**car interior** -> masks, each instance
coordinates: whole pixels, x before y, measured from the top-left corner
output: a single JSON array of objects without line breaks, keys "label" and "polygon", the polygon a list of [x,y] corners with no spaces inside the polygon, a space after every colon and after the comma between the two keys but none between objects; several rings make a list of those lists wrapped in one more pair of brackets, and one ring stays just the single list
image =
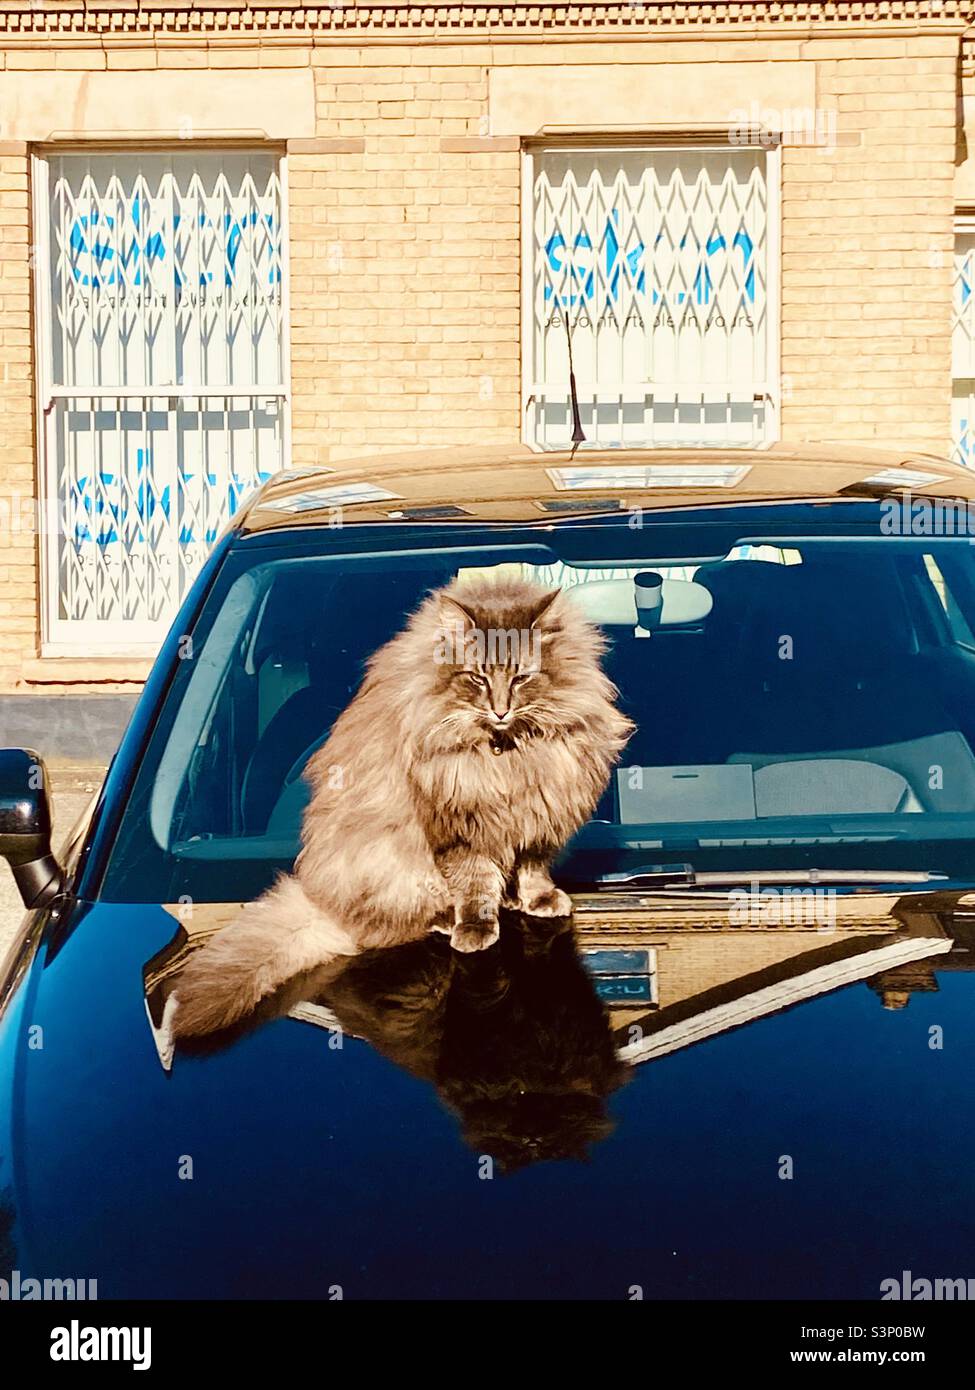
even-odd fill
[{"label": "car interior", "polygon": [[[969,810],[975,805],[975,762],[969,745],[974,732],[959,667],[975,675],[975,658],[953,640],[930,578],[910,560],[833,552],[804,554],[796,566],[744,559],[701,566],[694,579],[712,594],[713,607],[697,633],[664,627],[652,637],[657,649],[648,663],[634,641],[614,643],[607,667],[638,727],[624,760],[631,766],[668,771],[693,788],[693,768],[711,769],[705,804],[697,811],[677,798],[660,807],[663,776],[645,783],[641,799],[622,797],[623,820],[662,819],[661,811],[673,806],[675,820],[759,818],[771,816]],[[616,786],[626,783],[627,769],[619,769]],[[937,767],[947,770],[944,778],[931,777]]]},{"label": "car interior", "polygon": [[[608,570],[591,563],[563,571],[569,594],[608,634],[606,668],[637,728],[593,820],[618,826],[761,821],[784,817],[944,814],[975,811],[975,639],[963,613],[975,611],[968,556],[937,559],[922,546],[886,547],[837,541],[733,555],[679,570],[650,564]],[[301,772],[359,686],[369,655],[395,634],[424,595],[456,574],[456,564],[431,556],[428,567],[363,572],[297,564],[277,567],[246,636],[245,658],[230,665],[189,770],[183,806],[193,805],[192,823],[174,824],[173,839],[184,840],[205,825],[213,835],[296,839],[308,793]],[[662,616],[649,632],[638,621],[634,582],[647,572],[662,578]]]}]

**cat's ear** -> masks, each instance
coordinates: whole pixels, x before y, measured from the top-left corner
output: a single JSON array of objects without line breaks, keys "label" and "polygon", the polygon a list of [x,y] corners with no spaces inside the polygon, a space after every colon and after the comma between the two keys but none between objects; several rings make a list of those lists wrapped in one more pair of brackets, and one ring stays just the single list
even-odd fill
[{"label": "cat's ear", "polygon": [[557,588],[543,596],[536,606],[532,614],[531,628],[535,629],[539,626],[542,620],[550,611],[561,594],[561,590]]},{"label": "cat's ear", "polygon": [[450,629],[455,628],[459,625],[466,631],[476,628],[476,620],[473,614],[466,606],[453,596],[441,595],[439,603],[439,619],[442,627]]}]

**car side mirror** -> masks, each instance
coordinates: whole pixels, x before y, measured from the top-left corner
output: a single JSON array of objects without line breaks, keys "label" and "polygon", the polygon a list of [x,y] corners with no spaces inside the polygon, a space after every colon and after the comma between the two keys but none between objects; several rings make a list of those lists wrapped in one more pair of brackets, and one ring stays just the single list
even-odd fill
[{"label": "car side mirror", "polygon": [[51,806],[47,773],[43,760],[31,749],[0,749],[0,853],[9,863],[25,907],[38,908],[47,905],[63,887],[63,873],[52,853],[51,842],[52,827]]}]

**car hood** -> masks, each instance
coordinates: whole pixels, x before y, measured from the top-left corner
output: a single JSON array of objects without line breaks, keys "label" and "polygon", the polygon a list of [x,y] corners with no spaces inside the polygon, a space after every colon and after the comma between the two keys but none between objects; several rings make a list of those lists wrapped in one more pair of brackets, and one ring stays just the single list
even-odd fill
[{"label": "car hood", "polygon": [[0,1263],[24,1277],[94,1279],[102,1297],[637,1297],[878,1297],[881,1281],[906,1269],[967,1277],[975,1213],[964,1157],[975,1138],[969,1090],[975,1055],[969,920],[958,894],[897,897],[846,895],[832,925],[775,921],[729,926],[727,902],[670,895],[579,901],[574,932],[508,919],[493,950],[460,958],[442,936],[355,960],[343,971],[299,980],[238,1033],[174,1052],[161,1026],[163,1001],[188,950],[235,914],[236,906],[72,904],[38,923],[39,945],[26,944],[0,1022]]}]

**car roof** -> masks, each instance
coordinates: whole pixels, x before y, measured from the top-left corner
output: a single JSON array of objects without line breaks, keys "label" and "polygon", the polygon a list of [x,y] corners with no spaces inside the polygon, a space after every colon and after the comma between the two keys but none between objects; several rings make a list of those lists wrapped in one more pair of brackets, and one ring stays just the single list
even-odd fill
[{"label": "car roof", "polygon": [[584,449],[571,452],[537,452],[524,445],[443,448],[373,454],[319,467],[292,467],[273,476],[236,515],[233,528],[244,534],[285,528],[334,526],[339,507],[343,524],[549,523],[559,515],[599,514],[631,507],[658,510],[759,502],[865,500],[906,493],[975,500],[975,473],[942,457],[910,450],[877,450],[846,446],[776,444],[764,449]]}]

